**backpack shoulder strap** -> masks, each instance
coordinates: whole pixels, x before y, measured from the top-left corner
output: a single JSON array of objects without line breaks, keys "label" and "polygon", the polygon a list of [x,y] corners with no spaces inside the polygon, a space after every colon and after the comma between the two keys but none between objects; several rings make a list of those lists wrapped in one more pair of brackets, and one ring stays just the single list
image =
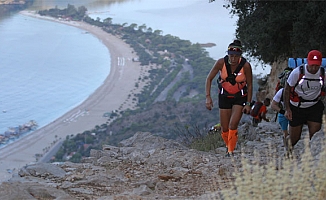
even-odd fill
[{"label": "backpack shoulder strap", "polygon": [[[239,64],[233,73],[236,77],[237,75],[240,71],[246,62],[247,62],[245,58],[241,57],[241,60]],[[227,54],[224,58],[224,61],[227,71],[229,77],[232,73],[231,68],[232,67],[230,67],[228,55]]]},{"label": "backpack shoulder strap", "polygon": [[298,82],[302,79],[305,74],[305,65],[303,64],[299,66],[301,68],[299,69],[300,71]]},{"label": "backpack shoulder strap", "polygon": [[300,72],[299,77],[296,84],[294,85],[293,90],[294,92],[294,88],[298,85],[300,81],[303,77],[305,72],[304,69],[304,64],[300,65],[299,68]]},{"label": "backpack shoulder strap", "polygon": [[241,60],[239,64],[234,72],[234,74],[238,74],[247,61],[246,60],[245,58],[241,57]]},{"label": "backpack shoulder strap", "polygon": [[228,56],[227,54],[224,58],[224,61],[226,68],[228,76],[230,76],[232,72],[231,73],[231,69]]},{"label": "backpack shoulder strap", "polygon": [[322,81],[321,79],[322,83],[321,84],[322,86],[320,95],[323,96],[325,96],[326,95],[325,82],[324,84],[325,76],[325,68],[323,67],[320,68],[320,73],[322,74],[320,74]]},{"label": "backpack shoulder strap", "polygon": [[303,76],[305,72],[304,69],[305,71],[304,67],[304,64],[299,66],[300,68],[300,77],[302,75]]},{"label": "backpack shoulder strap", "polygon": [[325,68],[324,67],[320,67],[320,75],[323,81],[324,81],[325,75]]}]

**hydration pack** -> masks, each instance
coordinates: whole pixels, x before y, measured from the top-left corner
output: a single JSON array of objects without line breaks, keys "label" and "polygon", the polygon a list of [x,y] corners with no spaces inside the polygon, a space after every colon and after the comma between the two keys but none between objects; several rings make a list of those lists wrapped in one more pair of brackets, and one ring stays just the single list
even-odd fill
[{"label": "hydration pack", "polygon": [[288,66],[285,70],[284,68],[284,71],[278,75],[278,80],[279,78],[277,85],[275,89],[275,93],[276,92],[282,88],[285,88],[285,85],[289,76],[293,69],[289,67]]},{"label": "hydration pack", "polygon": [[251,116],[253,117],[257,117],[261,108],[263,104],[262,102],[255,102],[255,103],[252,107],[250,113]]},{"label": "hydration pack", "polygon": [[[247,95],[247,91],[246,82],[237,83],[236,80],[235,80],[238,74],[247,61],[246,60],[246,59],[242,57],[240,62],[234,72],[232,73],[230,64],[229,63],[229,59],[227,54],[224,58],[224,61],[227,72],[227,75],[226,80],[222,80],[221,75],[218,77],[217,81],[219,89],[219,94],[225,96],[229,98],[235,98],[242,97]],[[228,90],[228,88],[225,88],[222,86],[226,81],[232,85],[231,87],[237,85],[238,89],[239,89],[238,92],[233,93],[229,93]]]}]

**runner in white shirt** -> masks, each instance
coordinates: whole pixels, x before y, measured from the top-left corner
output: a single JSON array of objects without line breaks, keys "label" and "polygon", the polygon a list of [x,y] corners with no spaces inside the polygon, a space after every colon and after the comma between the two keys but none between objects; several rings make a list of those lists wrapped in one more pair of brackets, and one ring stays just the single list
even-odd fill
[{"label": "runner in white shirt", "polygon": [[278,117],[277,115],[278,120],[278,124],[279,123],[284,135],[283,136],[283,141],[285,146],[286,146],[285,141],[288,135],[288,130],[289,120],[283,115],[285,114],[284,105],[283,94],[284,88],[279,89],[273,98],[271,105],[271,108],[276,111],[278,112]]},{"label": "runner in white shirt", "polygon": [[[321,68],[322,59],[322,55],[320,51],[316,50],[313,50],[309,52],[307,59],[308,64],[305,64],[302,68],[300,67],[295,68],[291,73],[287,81],[284,91],[285,116],[285,117],[289,119],[289,136],[287,140],[291,142],[288,149],[291,153],[292,148],[300,139],[303,125],[306,124],[308,125],[310,140],[315,133],[321,129],[323,111],[324,109],[324,104],[320,101],[321,92],[324,87],[324,81],[321,77],[321,72],[325,72]],[[304,75],[300,80],[300,74],[302,74],[300,69],[302,69]]]},{"label": "runner in white shirt", "polygon": [[273,109],[274,110],[278,112],[277,119],[278,117],[278,123],[279,123],[284,134],[284,138],[286,138],[288,136],[288,132],[289,120],[284,116],[285,112],[284,107],[283,92],[284,88],[281,88],[275,95],[273,98],[272,104],[271,106]]}]

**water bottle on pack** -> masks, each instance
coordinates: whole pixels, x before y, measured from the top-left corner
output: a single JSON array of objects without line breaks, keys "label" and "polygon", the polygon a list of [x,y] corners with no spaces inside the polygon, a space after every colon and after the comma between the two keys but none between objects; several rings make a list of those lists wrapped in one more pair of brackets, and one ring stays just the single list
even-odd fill
[{"label": "water bottle on pack", "polygon": [[[288,67],[293,68],[295,68],[303,64],[306,64],[307,63],[307,59],[305,58],[289,58],[288,61]],[[326,68],[326,58],[322,58],[322,67]]]}]

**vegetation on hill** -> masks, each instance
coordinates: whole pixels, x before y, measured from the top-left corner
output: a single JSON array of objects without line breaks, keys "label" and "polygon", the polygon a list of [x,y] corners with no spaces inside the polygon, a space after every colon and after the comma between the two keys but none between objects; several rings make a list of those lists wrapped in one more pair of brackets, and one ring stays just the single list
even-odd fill
[{"label": "vegetation on hill", "polygon": [[326,38],[324,31],[326,28],[326,1],[267,1],[263,0],[247,1],[238,1],[228,0],[227,6],[230,10],[230,13],[238,16],[236,35],[242,42],[246,52],[251,57],[255,57],[265,63],[271,64],[277,61],[287,60],[290,57],[306,57],[308,53],[311,49],[318,49],[322,52],[326,53]]},{"label": "vegetation on hill", "polygon": [[64,9],[54,8],[47,10],[43,10],[38,12],[41,16],[45,16],[46,15],[56,18],[68,18],[72,20],[80,21],[81,20],[85,17],[87,9],[85,6],[81,6],[76,9],[76,8],[74,5],[68,4],[67,8]]},{"label": "vegetation on hill", "polygon": [[12,13],[16,13],[17,12],[25,9],[29,6],[33,4],[34,0],[26,0],[16,1],[17,0],[10,2],[8,1],[2,4],[0,0],[0,17],[3,16],[8,15]]}]

